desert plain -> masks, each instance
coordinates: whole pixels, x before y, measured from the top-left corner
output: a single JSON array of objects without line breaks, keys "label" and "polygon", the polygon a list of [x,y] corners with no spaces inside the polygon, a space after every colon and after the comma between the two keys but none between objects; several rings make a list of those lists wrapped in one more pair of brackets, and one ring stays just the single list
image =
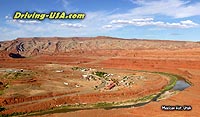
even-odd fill
[{"label": "desert plain", "polygon": [[[100,36],[98,37],[73,37],[69,38],[53,37],[18,38],[11,41],[4,41],[0,42],[0,112],[2,116],[63,116],[99,117],[104,116],[127,117],[131,116],[138,117],[144,117],[148,116],[163,117],[179,116],[181,117],[196,116],[200,115],[200,87],[200,42],[160,40],[130,39],[123,39],[111,37]],[[162,105],[190,105],[193,109],[186,111],[165,111],[161,109]],[[173,88],[178,78],[187,81],[190,86],[180,91],[174,91]]]}]

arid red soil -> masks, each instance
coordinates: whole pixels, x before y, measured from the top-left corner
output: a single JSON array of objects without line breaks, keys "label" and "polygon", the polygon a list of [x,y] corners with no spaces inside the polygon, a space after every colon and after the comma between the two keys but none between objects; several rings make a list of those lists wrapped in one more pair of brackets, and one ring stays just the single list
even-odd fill
[{"label": "arid red soil", "polygon": [[[100,109],[92,110],[88,110],[73,112],[57,114],[53,114],[50,116],[83,116],[87,117],[100,116],[109,116],[122,117],[120,116],[127,117],[133,117],[131,116],[140,117],[154,116],[159,117],[172,117],[170,116],[186,117],[190,116],[195,117],[199,116],[200,112],[199,111],[200,107],[198,102],[200,101],[200,96],[199,98],[200,92],[199,86],[200,84],[199,78],[200,76],[200,69],[190,69],[189,66],[185,66],[189,68],[187,68],[181,67],[183,68],[161,68],[159,69],[160,71],[171,72],[178,74],[180,74],[184,76],[193,83],[192,87],[186,89],[180,93],[169,98],[158,102],[153,102],[149,104],[142,107],[131,108],[121,109],[106,110]],[[161,105],[191,105],[193,110],[189,111],[165,111],[161,110]],[[158,69],[147,67],[149,68],[146,69],[155,71]],[[142,69],[145,69],[143,66]]]},{"label": "arid red soil", "polygon": [[[159,117],[168,116],[198,116],[200,113],[200,106],[198,102],[200,102],[200,91],[198,86],[200,85],[200,44],[193,42],[160,41],[134,40],[124,40],[101,37],[92,39],[86,38],[87,39],[71,38],[66,41],[63,39],[56,38],[50,39],[18,39],[11,42],[0,43],[2,45],[1,48],[0,68],[22,68],[37,71],[38,67],[48,64],[58,64],[76,66],[80,66],[96,68],[108,68],[121,69],[142,70],[166,72],[182,75],[194,85],[169,98],[158,102],[152,102],[142,107],[106,110],[100,109],[79,111],[64,113],[57,113],[43,116],[92,116],[90,117],[99,116],[115,116],[119,117],[124,116],[161,116]],[[127,90],[108,93],[102,93],[99,95],[98,93],[77,95],[62,96],[67,93],[72,93],[74,92],[66,92],[50,94],[46,94],[38,96],[16,98],[10,97],[0,97],[0,102],[1,106],[7,106],[11,105],[11,108],[0,113],[25,112],[31,112],[31,111],[48,109],[64,103],[74,104],[75,103],[92,103],[102,101],[119,101],[134,97],[150,94],[158,91],[166,85],[167,81],[162,78],[155,83],[160,85],[146,84],[143,89],[135,87],[135,90]],[[192,111],[165,111],[161,110],[161,105],[192,105]],[[17,52],[28,58],[12,58],[7,55],[11,52],[15,54]],[[19,106],[13,106],[10,104],[14,104],[31,101],[35,100],[36,102],[28,103],[23,103]],[[61,96],[55,99],[45,100],[46,98],[50,98],[55,96]],[[38,78],[34,78],[41,84],[44,83]],[[153,87],[152,90],[145,90],[149,87]],[[40,98],[44,100],[37,102]],[[25,44],[20,45],[21,41]],[[19,47],[17,50],[15,46]],[[113,98],[118,97],[120,98]]]},{"label": "arid red soil", "polygon": [[[9,108],[1,113],[6,114],[7,114],[15,112],[30,112],[34,111],[41,110],[49,109],[53,107],[56,107],[56,105],[67,104],[86,103],[108,102],[119,101],[117,102],[123,101],[125,100],[139,97],[157,92],[163,88],[167,83],[168,81],[164,78],[161,77],[160,79],[156,80],[153,82],[148,82],[148,81],[142,86],[134,86],[130,89],[121,90],[117,91],[110,92],[92,93],[86,94],[74,95],[72,94],[77,92],[75,92],[57,93],[59,94],[53,93],[45,94],[40,96],[24,97],[1,97],[0,102],[1,105],[6,107]],[[155,82],[158,85],[154,85]],[[18,104],[20,105],[15,105]]]}]

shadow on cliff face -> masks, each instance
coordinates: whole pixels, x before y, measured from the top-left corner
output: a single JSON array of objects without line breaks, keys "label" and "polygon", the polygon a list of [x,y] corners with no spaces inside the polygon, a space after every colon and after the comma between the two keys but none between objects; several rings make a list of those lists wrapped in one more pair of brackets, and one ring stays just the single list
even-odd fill
[{"label": "shadow on cliff face", "polygon": [[12,53],[10,53],[9,56],[13,58],[24,58],[26,57],[19,55],[21,54],[16,53],[18,54]]}]

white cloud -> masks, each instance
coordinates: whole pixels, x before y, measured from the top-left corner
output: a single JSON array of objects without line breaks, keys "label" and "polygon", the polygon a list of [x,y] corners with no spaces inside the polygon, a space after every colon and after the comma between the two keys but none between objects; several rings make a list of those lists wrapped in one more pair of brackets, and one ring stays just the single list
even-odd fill
[{"label": "white cloud", "polygon": [[32,20],[22,20],[10,19],[12,20],[7,20],[7,22],[11,23],[24,24],[37,24],[42,23],[40,21]]},{"label": "white cloud", "polygon": [[184,20],[186,21],[181,21],[181,23],[187,25],[191,25],[196,26],[197,24],[190,20]]},{"label": "white cloud", "polygon": [[[4,25],[9,25],[0,27],[3,29],[0,36],[2,39],[7,37],[11,37],[15,38],[19,36],[21,37],[28,36],[86,36],[107,35],[109,30],[114,30],[126,26],[133,26],[137,27],[146,26],[153,26],[149,28],[157,29],[172,28],[183,28],[181,29],[192,28],[200,25],[192,20],[188,17],[200,15],[200,2],[196,2],[192,3],[190,1],[176,0],[154,0],[150,1],[144,0],[129,0],[134,4],[138,4],[132,6],[137,6],[127,11],[122,13],[122,12],[119,13],[115,12],[121,9],[119,8],[114,9],[109,12],[108,11],[104,11],[86,12],[87,17],[83,20],[72,22],[74,21],[64,20],[38,21],[18,20],[16,21],[11,19],[13,18],[8,16],[10,15],[5,16],[5,20],[8,22]],[[63,5],[63,6],[67,12],[73,12],[77,9],[72,7],[69,1],[65,0],[57,0],[57,4]],[[157,21],[157,15],[161,15],[166,16],[159,19],[165,18],[165,22],[161,20]],[[177,18],[175,22],[169,21],[173,18]],[[30,25],[32,24],[40,24],[38,25]],[[6,31],[5,32],[5,28],[10,31]],[[179,18],[185,18],[184,19]]]},{"label": "white cloud", "polygon": [[113,28],[113,26],[111,25],[105,25],[101,28]]},{"label": "white cloud", "polygon": [[112,19],[111,24],[120,24],[118,23],[123,24],[132,24],[136,23],[134,24],[140,23],[147,22],[145,23],[155,20],[152,18],[138,18],[138,19],[124,20],[113,20]]},{"label": "white cloud", "polygon": [[102,28],[105,29],[113,29],[111,30],[123,27],[123,25],[112,25],[108,24],[110,25],[103,25]]},{"label": "white cloud", "polygon": [[60,5],[62,7],[68,12],[77,12],[78,10],[78,9],[73,7],[71,4],[72,1],[68,0],[57,0],[56,3]]},{"label": "white cloud", "polygon": [[45,36],[46,37],[59,36],[68,37],[79,36],[83,36],[87,34],[91,31],[92,33],[92,29],[90,28],[83,28],[86,27],[86,26],[80,23],[67,23],[66,21],[62,20],[58,20],[49,22],[45,21],[41,21],[41,23],[36,25],[37,24],[23,23],[24,24],[17,22],[10,21],[12,22],[7,22],[6,26],[0,27],[0,40],[13,39],[17,38],[18,37],[41,37]]},{"label": "white cloud", "polygon": [[27,20],[13,19],[10,15],[6,15],[5,17],[5,21],[10,24],[37,24],[41,23],[41,21],[33,20]]},{"label": "white cloud", "polygon": [[5,16],[5,20],[11,20],[13,18],[9,15],[11,14],[9,14]]},{"label": "white cloud", "polygon": [[128,25],[139,26],[154,26],[168,28],[190,28],[198,26],[199,24],[192,22],[194,21],[189,20],[181,21],[177,23],[173,23],[158,21],[154,21],[154,19],[152,18],[144,18],[142,19],[143,18],[139,19],[125,20],[113,20],[109,23],[117,25],[119,24],[120,25],[124,25],[124,26]]},{"label": "white cloud", "polygon": [[77,23],[74,24],[70,23],[64,23],[60,24],[61,26],[75,28],[82,28],[87,26]]},{"label": "white cloud", "polygon": [[162,0],[160,1],[155,1],[142,3],[143,6],[133,10],[132,12],[142,12],[144,14],[159,14],[169,16],[171,16],[175,18],[183,18],[193,16],[200,15],[200,11],[199,6],[200,8],[200,3],[189,4],[190,2],[191,1],[175,0]]},{"label": "white cloud", "polygon": [[5,16],[5,19],[9,19],[10,18],[7,14],[7,16]]},{"label": "white cloud", "polygon": [[200,2],[198,2],[192,3],[191,1],[175,0],[151,0],[153,1],[145,0],[135,0],[137,1],[129,0],[134,4],[136,4],[140,7],[133,8],[128,11],[130,12],[125,13],[112,15],[112,18],[132,18],[138,16],[145,16],[156,15],[160,15],[169,16],[175,18],[184,18],[193,16],[197,16],[200,15]]},{"label": "white cloud", "polygon": [[137,19],[132,19],[132,21],[153,21],[155,19],[151,18],[141,18]]},{"label": "white cloud", "polygon": [[62,3],[64,8],[67,8],[69,6],[69,2],[66,0],[61,0]]},{"label": "white cloud", "polygon": [[14,20],[17,22],[24,24],[37,24],[41,22],[33,20],[29,21],[19,20]]}]

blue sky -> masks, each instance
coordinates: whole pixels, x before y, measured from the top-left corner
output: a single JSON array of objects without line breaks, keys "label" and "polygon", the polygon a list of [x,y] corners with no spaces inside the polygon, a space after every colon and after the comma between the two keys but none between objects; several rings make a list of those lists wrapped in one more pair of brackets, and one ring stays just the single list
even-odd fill
[{"label": "blue sky", "polygon": [[[80,0],[60,0],[56,0],[52,1],[48,0],[0,0],[0,41],[14,39],[20,37],[80,37],[103,36],[108,36],[124,38],[160,39],[169,40],[179,40],[196,41],[200,41],[199,35],[200,33],[200,0],[132,0]],[[50,20],[46,19],[43,21],[16,21],[12,19],[12,17],[15,11],[19,11],[23,12],[27,11],[32,12],[34,11],[44,13],[48,13],[51,11],[64,11],[67,13],[86,13],[86,18],[83,20]]]}]

